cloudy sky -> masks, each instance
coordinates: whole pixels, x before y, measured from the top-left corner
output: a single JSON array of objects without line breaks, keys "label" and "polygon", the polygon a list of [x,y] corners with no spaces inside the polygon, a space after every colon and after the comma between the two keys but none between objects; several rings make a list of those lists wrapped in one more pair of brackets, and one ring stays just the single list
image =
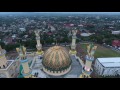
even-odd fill
[{"label": "cloudy sky", "polygon": [[73,14],[71,13],[76,14],[120,14],[120,12],[0,12],[0,14],[16,14],[29,13],[47,13],[45,14],[55,13],[68,14]]}]

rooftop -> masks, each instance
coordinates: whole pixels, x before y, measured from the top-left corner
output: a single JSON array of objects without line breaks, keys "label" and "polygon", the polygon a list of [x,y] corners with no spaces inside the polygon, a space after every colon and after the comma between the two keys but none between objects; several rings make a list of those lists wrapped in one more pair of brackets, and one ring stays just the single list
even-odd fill
[{"label": "rooftop", "polygon": [[97,58],[100,63],[105,67],[120,67],[120,57],[114,57],[110,58]]},{"label": "rooftop", "polygon": [[92,34],[88,33],[81,33],[81,36],[90,36]]},{"label": "rooftop", "polygon": [[7,60],[7,65],[8,63],[7,67],[3,68],[0,69],[1,70],[7,70],[11,65],[14,61],[15,60]]}]

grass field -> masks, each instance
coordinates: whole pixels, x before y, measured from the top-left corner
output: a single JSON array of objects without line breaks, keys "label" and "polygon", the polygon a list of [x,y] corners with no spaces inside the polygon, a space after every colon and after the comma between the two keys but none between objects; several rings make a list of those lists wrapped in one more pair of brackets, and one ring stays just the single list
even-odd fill
[{"label": "grass field", "polygon": [[[106,57],[120,57],[120,53],[118,53],[112,50],[105,47],[101,46],[97,44],[94,44],[98,46],[98,47],[95,53],[95,58]],[[87,53],[86,48],[87,50],[87,44],[81,44],[81,49],[82,47],[85,51],[87,55]]]}]

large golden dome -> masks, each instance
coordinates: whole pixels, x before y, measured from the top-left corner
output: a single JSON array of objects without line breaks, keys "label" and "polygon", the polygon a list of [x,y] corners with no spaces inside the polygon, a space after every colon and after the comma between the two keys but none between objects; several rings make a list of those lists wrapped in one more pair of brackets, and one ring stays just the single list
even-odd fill
[{"label": "large golden dome", "polygon": [[43,57],[43,59],[42,63],[44,67],[43,70],[49,74],[54,75],[61,75],[65,74],[70,70],[71,66],[71,60],[68,52],[64,47],[58,46],[52,46],[54,47],[50,47],[45,53]]}]

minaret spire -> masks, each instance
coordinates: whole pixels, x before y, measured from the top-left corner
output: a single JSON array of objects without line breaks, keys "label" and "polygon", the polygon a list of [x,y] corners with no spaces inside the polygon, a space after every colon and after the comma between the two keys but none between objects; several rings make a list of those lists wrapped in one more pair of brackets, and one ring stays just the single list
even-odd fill
[{"label": "minaret spire", "polygon": [[75,50],[76,46],[76,38],[77,30],[72,30],[72,36],[73,34],[72,39],[71,49]]},{"label": "minaret spire", "polygon": [[22,73],[25,78],[30,78],[31,76],[31,72],[32,72],[30,68],[29,69],[28,60],[26,57],[26,48],[25,47],[20,45],[20,48],[16,48],[16,50],[18,53],[20,58],[21,58],[20,62],[21,62],[23,68]]},{"label": "minaret spire", "polygon": [[77,51],[76,53],[76,38],[77,30],[72,30],[72,40],[71,49],[69,53],[72,54],[76,55]]},{"label": "minaret spire", "polygon": [[95,44],[92,43],[88,45],[87,48],[86,62],[84,68],[83,66],[82,75],[81,73],[80,78],[90,78],[90,75],[92,72],[93,71],[91,67],[92,63],[94,60],[94,54],[97,48],[98,47],[93,45]]},{"label": "minaret spire", "polygon": [[5,56],[6,52],[6,50],[2,49],[1,44],[0,46],[0,68],[5,68],[7,65],[7,60]]},{"label": "minaret spire", "polygon": [[36,46],[37,50],[36,54],[41,55],[43,54],[42,47],[42,45],[40,41],[40,34],[39,36],[40,32],[40,29],[39,31],[38,29],[34,31],[36,36],[37,45]]}]

